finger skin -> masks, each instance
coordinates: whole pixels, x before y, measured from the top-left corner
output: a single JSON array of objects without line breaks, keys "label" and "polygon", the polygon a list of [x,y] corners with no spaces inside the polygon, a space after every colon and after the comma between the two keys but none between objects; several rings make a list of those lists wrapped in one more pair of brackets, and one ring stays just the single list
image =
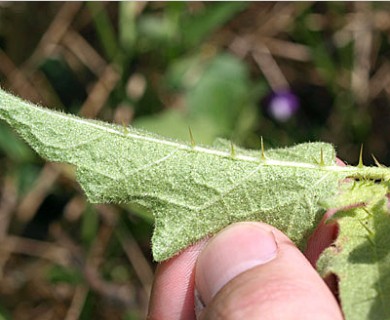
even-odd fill
[{"label": "finger skin", "polygon": [[203,240],[184,250],[181,254],[159,264],[155,273],[155,279],[151,295],[149,307],[149,311],[147,319],[152,320],[195,320],[194,301],[194,281],[195,265],[199,254],[206,244],[207,240]]},{"label": "finger skin", "polygon": [[[285,320],[294,319],[317,319],[342,320],[342,315],[336,300],[326,285],[305,257],[286,236],[279,231],[269,226],[263,224],[263,226],[270,229],[274,233],[278,248],[278,253],[276,258],[262,265],[253,268],[238,275],[225,285],[206,306],[201,315],[200,320],[213,319],[281,319]],[[231,247],[235,245],[234,238],[230,242],[225,239],[225,247]]]},{"label": "finger skin", "polygon": [[338,231],[338,224],[334,222],[330,223],[326,221],[337,211],[335,210],[328,210],[325,214],[321,220],[319,224],[309,239],[305,252],[305,255],[314,267],[316,266],[316,263],[321,253],[328,247],[332,244],[337,237]]}]

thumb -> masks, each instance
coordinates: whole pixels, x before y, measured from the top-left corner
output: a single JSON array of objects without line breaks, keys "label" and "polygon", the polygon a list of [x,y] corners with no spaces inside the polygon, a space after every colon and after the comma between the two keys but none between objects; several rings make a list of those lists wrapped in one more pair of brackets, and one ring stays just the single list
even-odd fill
[{"label": "thumb", "polygon": [[260,223],[245,222],[235,224],[229,227],[210,240],[205,249],[199,255],[196,267],[195,282],[197,299],[200,305],[204,307],[198,314],[200,319],[258,319],[261,315],[261,319],[342,319],[342,315],[336,300],[324,282],[304,256],[286,236],[278,230],[268,225]]}]

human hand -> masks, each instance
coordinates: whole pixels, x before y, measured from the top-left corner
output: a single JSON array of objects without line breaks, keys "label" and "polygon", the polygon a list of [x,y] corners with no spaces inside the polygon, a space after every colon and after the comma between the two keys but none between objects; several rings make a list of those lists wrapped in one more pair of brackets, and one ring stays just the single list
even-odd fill
[{"label": "human hand", "polygon": [[[195,303],[198,307],[198,319],[301,319],[342,319],[342,314],[334,295],[312,266],[323,248],[330,244],[335,234],[336,226],[321,224],[312,237],[309,243],[306,258],[282,232],[266,224],[251,222],[244,222],[231,225],[209,240],[204,240],[187,249],[182,253],[158,266],[152,295],[148,319],[166,320],[195,319]],[[199,298],[196,304],[194,297],[195,290]]]}]

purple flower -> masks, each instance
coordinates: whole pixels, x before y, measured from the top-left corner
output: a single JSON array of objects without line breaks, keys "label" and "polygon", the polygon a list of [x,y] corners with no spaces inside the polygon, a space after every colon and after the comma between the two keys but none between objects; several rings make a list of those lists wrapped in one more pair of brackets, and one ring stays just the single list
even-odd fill
[{"label": "purple flower", "polygon": [[280,122],[286,122],[298,111],[299,107],[299,101],[296,95],[288,91],[282,91],[278,92],[274,92],[269,98],[267,102],[268,102],[266,107],[269,115],[276,120]]}]

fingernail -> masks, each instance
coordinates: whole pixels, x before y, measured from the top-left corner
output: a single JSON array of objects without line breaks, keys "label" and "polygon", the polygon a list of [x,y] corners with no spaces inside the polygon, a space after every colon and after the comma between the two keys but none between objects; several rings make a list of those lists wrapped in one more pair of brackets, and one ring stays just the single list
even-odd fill
[{"label": "fingernail", "polygon": [[201,253],[198,258],[196,269],[195,281],[196,289],[203,303],[207,305],[218,291],[228,282],[241,273],[260,265],[262,265],[274,259],[277,254],[277,246],[274,235],[269,227],[258,223],[244,222],[235,224],[227,228],[212,239]]}]

